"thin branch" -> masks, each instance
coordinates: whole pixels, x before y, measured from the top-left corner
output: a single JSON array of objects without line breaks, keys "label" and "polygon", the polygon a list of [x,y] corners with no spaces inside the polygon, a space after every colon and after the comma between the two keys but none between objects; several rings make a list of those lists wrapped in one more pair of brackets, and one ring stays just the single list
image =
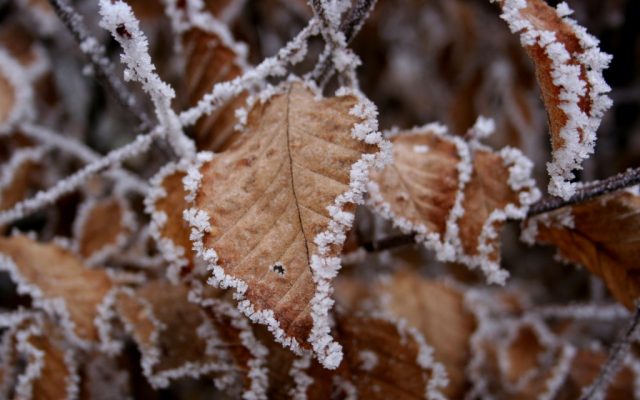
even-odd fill
[{"label": "thin branch", "polygon": [[138,135],[134,141],[109,153],[98,160],[87,165],[80,170],[60,181],[52,187],[14,205],[11,209],[0,212],[0,225],[4,225],[12,223],[18,220],[28,214],[44,207],[56,201],[63,196],[75,190],[79,187],[88,179],[95,174],[110,167],[117,165],[130,158],[134,157],[147,149],[155,139],[161,137],[164,133],[161,129],[157,128],[147,135]]},{"label": "thin branch", "polygon": [[608,358],[595,381],[589,388],[585,389],[580,399],[583,400],[598,400],[603,399],[608,387],[622,366],[629,351],[632,341],[636,339],[640,328],[640,306],[637,306],[633,317],[630,324],[621,338],[613,345]]},{"label": "thin branch", "polygon": [[640,168],[634,168],[605,179],[584,184],[581,188],[579,188],[573,196],[567,200],[551,196],[547,196],[536,203],[529,210],[528,217],[551,211],[570,205],[582,202],[626,188],[640,184]]},{"label": "thin branch", "polygon": [[148,113],[137,105],[135,97],[115,74],[113,65],[105,55],[106,53],[104,46],[100,45],[98,40],[90,34],[88,28],[84,23],[83,18],[66,0],[48,0],[58,16],[67,28],[74,38],[82,52],[86,55],[93,67],[97,79],[100,84],[104,86],[106,90],[112,94],[120,106],[137,124],[140,131],[149,131],[152,127],[152,118]]}]

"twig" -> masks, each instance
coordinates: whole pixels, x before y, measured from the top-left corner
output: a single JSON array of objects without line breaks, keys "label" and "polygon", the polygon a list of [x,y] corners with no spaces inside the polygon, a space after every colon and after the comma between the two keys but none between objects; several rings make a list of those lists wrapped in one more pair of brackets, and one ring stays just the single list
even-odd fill
[{"label": "twig", "polygon": [[98,82],[104,86],[106,90],[112,94],[122,109],[136,121],[139,130],[144,132],[149,131],[152,127],[152,119],[148,113],[137,105],[135,97],[115,74],[113,65],[105,55],[106,53],[104,46],[100,45],[97,39],[92,36],[84,23],[82,16],[65,0],[48,0],[58,16],[70,32],[78,44],[81,50],[88,58],[93,67]]},{"label": "twig", "polygon": [[153,141],[164,134],[161,129],[157,128],[147,135],[138,135],[134,141],[109,153],[98,160],[87,165],[82,169],[62,180],[47,190],[38,192],[35,196],[22,201],[14,205],[11,209],[0,212],[0,225],[10,224],[23,217],[29,213],[42,208],[54,202],[66,194],[75,190],[85,182],[89,178],[95,174],[103,170],[118,164],[141,153],[147,149]]},{"label": "twig", "polygon": [[638,305],[632,320],[625,332],[624,336],[617,341],[612,347],[611,351],[607,360],[603,366],[598,376],[592,385],[584,390],[580,400],[598,400],[603,399],[607,388],[615,377],[617,373],[622,366],[629,351],[631,343],[637,336],[640,329],[640,305]]},{"label": "twig", "polygon": [[640,168],[634,168],[605,179],[584,184],[581,188],[579,188],[573,196],[567,200],[556,197],[548,196],[533,204],[529,211],[528,216],[532,216],[551,211],[570,205],[582,202],[629,187],[640,184]]}]

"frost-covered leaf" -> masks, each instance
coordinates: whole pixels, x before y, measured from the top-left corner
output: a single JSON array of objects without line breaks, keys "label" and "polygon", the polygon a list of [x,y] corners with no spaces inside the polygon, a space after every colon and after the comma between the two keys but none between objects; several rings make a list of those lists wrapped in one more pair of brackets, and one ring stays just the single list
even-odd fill
[{"label": "frost-covered leaf", "polygon": [[0,47],[0,134],[9,132],[17,122],[21,122],[32,113],[33,92],[31,82],[22,65],[4,48]]},{"label": "frost-covered leaf", "polygon": [[406,320],[409,325],[414,327],[423,335],[425,339],[434,349],[434,357],[443,364],[446,368],[450,384],[441,391],[449,398],[460,398],[466,390],[467,378],[464,371],[470,357],[469,341],[475,329],[475,319],[465,308],[463,301],[463,293],[449,285],[434,280],[426,279],[411,271],[404,271],[394,274],[392,278],[375,287],[372,291],[379,297],[384,298],[383,305],[386,311],[395,317]]},{"label": "frost-covered leaf", "polygon": [[37,148],[15,149],[7,162],[0,166],[0,210],[4,210],[8,209],[27,196],[35,180],[35,176],[41,163],[41,159],[44,153],[42,149]]},{"label": "frost-covered leaf", "polygon": [[194,207],[184,214],[190,223],[195,248],[213,270],[212,282],[223,287],[234,287],[240,300],[240,308],[255,321],[268,325],[279,341],[295,350],[312,347],[324,366],[335,368],[341,360],[340,346],[331,339],[328,313],[332,305],[330,283],[340,267],[340,249],[353,222],[355,204],[361,202],[370,167],[381,161],[380,147],[387,148],[376,128],[376,111],[372,104],[355,92],[343,91],[338,96],[324,99],[301,83],[287,83],[275,89],[265,102],[256,104],[249,116],[247,129],[241,140],[229,150],[190,170],[185,183],[194,200]]},{"label": "frost-covered leaf", "polygon": [[152,179],[152,188],[145,200],[145,210],[151,217],[150,232],[156,242],[164,258],[169,264],[167,272],[168,278],[174,282],[194,268],[194,255],[189,237],[189,224],[181,217],[188,204],[185,198],[187,193],[182,182],[187,173],[185,164],[181,163],[175,164],[171,163],[160,170]]},{"label": "frost-covered leaf", "polygon": [[[229,1],[217,1],[202,5],[207,8],[193,11],[194,3],[169,2],[169,10],[174,7],[181,12],[174,12],[174,25],[179,25],[181,43],[185,65],[183,92],[187,108],[195,106],[205,94],[209,93],[215,84],[231,80],[243,74],[247,65],[247,50],[245,46],[235,41],[228,27],[218,20],[224,14]],[[221,151],[229,147],[239,137],[233,127],[244,121],[237,119],[235,111],[245,105],[246,93],[233,98],[214,112],[206,114],[197,120],[193,132],[199,150]],[[188,12],[181,9],[185,4]],[[181,15],[185,21],[179,20]]]},{"label": "frost-covered leaf", "polygon": [[89,199],[80,206],[73,228],[78,253],[91,265],[103,262],[107,257],[115,253],[125,245],[128,236],[132,233],[135,223],[134,218],[125,200],[117,197],[109,197],[102,199]]},{"label": "frost-covered leaf", "polygon": [[616,299],[632,310],[634,306],[634,300],[640,297],[640,282],[638,260],[640,256],[640,196],[629,191],[621,191],[579,204],[531,218],[524,223],[523,239],[530,243],[552,244],[557,247],[562,258],[585,267],[592,273],[601,277]]},{"label": "frost-covered leaf", "polygon": [[82,345],[98,339],[98,331],[94,321],[97,316],[99,308],[113,284],[105,271],[87,268],[75,254],[57,244],[49,244],[39,243],[28,237],[23,235],[0,239],[0,269],[8,272],[11,278],[16,283],[19,294],[28,294],[32,299],[33,306],[42,309],[52,316],[60,319],[66,333],[72,341]]},{"label": "frost-covered leaf", "polygon": [[347,394],[354,389],[359,398],[374,399],[407,398],[423,399],[444,399],[443,390],[448,384],[447,374],[444,366],[434,354],[434,350],[419,331],[402,320],[397,320],[374,314],[370,316],[343,315],[338,317],[337,330],[345,351],[345,366],[338,371],[338,388]]},{"label": "frost-covered leaf", "polygon": [[369,185],[370,196],[369,203],[377,213],[390,220],[405,233],[417,233],[416,240],[434,251],[440,260],[461,262],[472,268],[481,268],[490,282],[503,283],[508,274],[500,268],[500,229],[507,218],[523,218],[532,202],[536,200],[539,194],[531,177],[531,162],[518,151],[507,147],[498,152],[493,152],[475,142],[468,143],[461,139],[446,134],[446,128],[434,123],[414,130],[398,134],[392,138],[394,161],[381,172],[373,175],[373,181]]},{"label": "frost-covered leaf", "polygon": [[69,344],[65,342],[64,337],[58,326],[49,321],[37,318],[29,321],[24,321],[14,335],[15,350],[17,357],[23,361],[22,369],[16,380],[14,390],[14,398],[19,400],[38,399],[73,399],[77,398],[79,379],[74,352]]},{"label": "frost-covered leaf", "polygon": [[124,323],[126,330],[132,335],[142,354],[142,370],[152,386],[156,388],[166,387],[171,380],[186,377],[208,376],[215,373],[233,374],[235,362],[225,343],[208,320],[203,310],[197,305],[189,302],[187,298],[188,290],[184,285],[174,285],[161,281],[153,281],[134,291],[123,291],[118,293],[116,303],[117,312]]},{"label": "frost-covered leaf", "polygon": [[311,399],[341,398],[386,399],[404,398],[411,399],[443,399],[444,388],[447,384],[447,375],[444,367],[434,355],[433,350],[420,333],[403,321],[379,314],[367,314],[351,312],[337,312],[335,331],[344,348],[345,358],[342,364],[335,370],[327,370],[308,355],[298,356],[284,349],[267,336],[263,338],[269,350],[268,360],[270,385],[269,398],[274,399],[306,398]]},{"label": "frost-covered leaf", "polygon": [[597,130],[604,114],[611,105],[611,101],[605,94],[611,90],[602,77],[602,72],[608,65],[611,58],[598,49],[599,41],[569,17],[572,12],[564,1],[555,9],[542,0],[499,0],[503,12],[502,17],[509,25],[512,32],[520,34],[521,42],[534,62],[538,80],[549,119],[553,159],[548,165],[548,171],[551,178],[549,189],[550,193],[565,198],[571,197],[575,190],[575,184],[569,183],[574,177],[573,170],[581,168],[581,162],[594,151]]}]

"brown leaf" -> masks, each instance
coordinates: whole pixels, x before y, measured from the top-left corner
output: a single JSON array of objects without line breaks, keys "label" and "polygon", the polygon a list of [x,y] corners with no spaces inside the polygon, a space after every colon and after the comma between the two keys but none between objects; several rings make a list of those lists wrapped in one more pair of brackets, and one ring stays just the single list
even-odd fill
[{"label": "brown leaf", "polygon": [[603,280],[615,298],[630,309],[634,309],[634,300],[640,296],[640,279],[638,265],[640,254],[639,236],[640,230],[640,218],[637,213],[640,208],[640,196],[627,191],[621,191],[593,200],[531,218],[524,223],[523,239],[530,243],[552,244],[558,247],[560,255],[566,260],[583,266]]},{"label": "brown leaf", "polygon": [[515,0],[500,0],[503,12],[502,17],[509,25],[512,31],[520,34],[523,45],[534,62],[538,80],[549,119],[553,152],[553,161],[547,166],[551,179],[549,186],[550,193],[565,198],[571,197],[575,190],[575,185],[568,182],[574,178],[573,170],[581,168],[581,162],[593,152],[596,138],[596,131],[604,114],[611,105],[611,101],[605,94],[611,90],[602,77],[602,72],[609,64],[610,56],[603,53],[598,49],[598,40],[589,34],[573,20],[567,17],[572,12],[565,3],[561,3],[556,10],[541,0],[527,0],[522,4]]},{"label": "brown leaf", "polygon": [[199,306],[188,301],[188,289],[183,285],[174,285],[161,281],[153,281],[134,291],[123,291],[118,294],[116,306],[118,314],[124,322],[126,328],[133,337],[141,351],[143,372],[154,389],[168,386],[170,380],[186,377],[208,376],[215,373],[224,375],[229,373],[228,379],[233,378],[235,362],[227,348],[229,343],[224,342],[215,329],[208,324],[207,316]]},{"label": "brown leaf", "polygon": [[448,136],[444,127],[434,124],[398,134],[392,138],[394,161],[381,172],[373,175],[373,182],[369,185],[370,197],[369,204],[375,211],[391,221],[405,233],[417,233],[416,239],[428,248],[433,249],[440,260],[461,262],[472,268],[480,267],[490,282],[503,283],[507,276],[507,272],[500,269],[500,229],[507,218],[522,218],[530,205],[539,195],[534,183],[530,176],[532,164],[519,151],[506,147],[497,154],[474,142],[468,143],[457,137]]},{"label": "brown leaf", "polygon": [[[233,37],[226,26],[216,21],[205,25],[200,19],[188,20],[190,28],[183,33],[181,38],[186,64],[185,70],[184,93],[187,107],[193,107],[218,83],[232,80],[242,74],[247,64],[246,48],[234,41]],[[244,106],[247,96],[243,93],[233,98],[214,112],[204,115],[196,122],[193,133],[198,149],[202,150],[219,151],[225,150],[238,139],[238,133],[234,128],[240,121],[236,118],[235,110]],[[215,1],[206,5],[213,14],[209,15],[206,11],[201,14],[213,20],[213,15],[217,16],[224,11],[229,2]]]},{"label": "brown leaf", "polygon": [[449,398],[461,398],[466,390],[467,382],[465,368],[469,361],[470,357],[469,341],[475,329],[475,318],[465,309],[463,293],[444,283],[424,278],[412,271],[408,270],[394,274],[392,278],[372,290],[377,296],[385,298],[384,305],[386,311],[398,318],[406,320],[409,325],[418,329],[428,343],[433,347],[435,359],[443,363],[446,368],[449,379],[449,384],[442,392]]},{"label": "brown leaf", "polygon": [[166,276],[173,282],[177,282],[179,278],[194,270],[194,255],[189,237],[189,225],[183,220],[182,215],[188,204],[185,199],[187,193],[181,180],[186,176],[186,165],[170,163],[159,171],[151,180],[153,188],[145,200],[145,208],[147,213],[151,215],[151,224],[150,231],[164,257],[168,261],[169,265]]},{"label": "brown leaf", "polygon": [[358,398],[369,399],[414,398],[419,399],[426,398],[445,399],[441,391],[448,383],[445,367],[433,355],[433,349],[427,343],[422,335],[414,328],[409,328],[405,323],[379,316],[363,316],[343,315],[338,317],[337,330],[345,350],[345,363],[337,373],[342,379],[343,384],[338,384],[338,389],[342,388],[346,392],[355,390]]},{"label": "brown leaf", "polygon": [[75,358],[75,354],[64,340],[63,335],[59,328],[50,321],[46,321],[41,318],[21,322],[20,327],[15,333],[14,338],[15,351],[25,363],[20,374],[17,378],[14,387],[14,396],[15,400],[40,399],[73,399],[78,389],[79,379]]},{"label": "brown leaf", "polygon": [[25,149],[15,150],[8,161],[0,168],[0,210],[6,210],[10,208],[18,202],[26,198],[32,188],[36,179],[35,175],[38,171],[43,154],[43,150],[38,148],[27,148]]},{"label": "brown leaf", "polygon": [[255,321],[269,325],[279,341],[294,349],[312,347],[324,365],[335,369],[340,360],[339,346],[329,337],[328,312],[330,308],[331,280],[338,270],[340,249],[345,239],[344,233],[352,225],[355,203],[361,201],[369,168],[380,160],[375,153],[382,146],[380,134],[376,133],[375,112],[372,105],[355,93],[322,99],[300,83],[286,83],[265,103],[256,104],[249,116],[248,128],[242,139],[232,148],[191,171],[186,183],[194,199],[194,207],[184,214],[191,225],[195,248],[213,268],[213,281],[223,287],[235,287],[240,297],[246,299],[239,303],[243,311]]},{"label": "brown leaf", "polygon": [[100,200],[90,199],[80,206],[73,227],[78,253],[91,265],[103,262],[106,258],[118,251],[125,245],[127,237],[131,234],[134,228],[133,216],[125,200],[113,197],[108,197]]},{"label": "brown leaf", "polygon": [[83,343],[98,340],[98,330],[94,323],[99,308],[113,284],[105,271],[96,269],[89,269],[70,251],[56,244],[41,244],[23,235],[0,239],[0,269],[9,272],[12,280],[17,284],[19,293],[30,295],[34,306],[61,319],[67,334],[72,341]]}]

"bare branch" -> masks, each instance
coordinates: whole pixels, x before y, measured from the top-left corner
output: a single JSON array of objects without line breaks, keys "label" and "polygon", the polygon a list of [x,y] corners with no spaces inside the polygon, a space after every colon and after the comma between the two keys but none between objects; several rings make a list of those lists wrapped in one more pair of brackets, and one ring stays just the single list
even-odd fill
[{"label": "bare branch", "polygon": [[570,205],[582,202],[629,187],[640,184],[640,168],[634,168],[605,179],[584,184],[581,188],[578,189],[574,195],[567,200],[551,196],[547,196],[536,203],[529,210],[528,216],[532,216],[551,211]]}]

